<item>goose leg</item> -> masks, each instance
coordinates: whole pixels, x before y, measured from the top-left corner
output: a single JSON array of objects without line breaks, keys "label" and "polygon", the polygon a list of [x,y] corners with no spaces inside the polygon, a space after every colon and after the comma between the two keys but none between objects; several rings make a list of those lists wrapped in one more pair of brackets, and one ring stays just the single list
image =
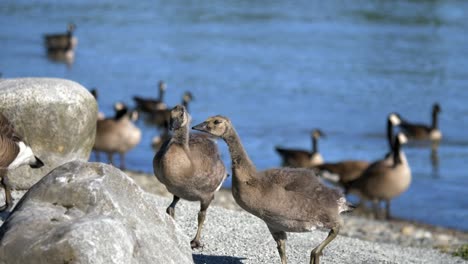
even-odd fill
[{"label": "goose leg", "polygon": [[180,199],[180,198],[174,195],[173,197],[173,201],[172,202],[166,210],[166,213],[170,215],[173,218],[175,218],[175,207],[178,202]]},{"label": "goose leg", "polygon": [[108,160],[111,165],[114,165],[113,157],[113,153],[109,152],[108,155]]},{"label": "goose leg", "polygon": [[323,249],[337,236],[339,231],[339,227],[331,229],[327,237],[324,241],[311,251],[311,255],[310,264],[319,264],[319,258],[322,253]]},{"label": "goose leg", "polygon": [[9,183],[8,177],[5,175],[4,175],[1,180],[1,182],[5,192],[5,205],[1,206],[0,208],[0,212],[2,212],[7,210],[12,207],[13,203],[13,201],[11,193],[11,186]]},{"label": "goose leg", "polygon": [[126,166],[125,165],[125,153],[120,153],[120,168],[121,170],[125,170]]},{"label": "goose leg", "polygon": [[374,218],[377,219],[379,219],[379,210],[380,212],[379,204],[380,206],[379,200],[375,199],[376,200],[372,200],[372,210],[374,214]]},{"label": "goose leg", "polygon": [[385,212],[385,219],[387,220],[391,219],[390,208],[390,200],[388,199],[389,200],[385,200],[386,205]]},{"label": "goose leg", "polygon": [[198,226],[196,235],[192,241],[191,240],[191,245],[192,249],[197,248],[203,247],[203,246],[200,241],[201,233],[202,229],[205,219],[207,210],[212,200],[211,198],[208,202],[201,202],[201,206],[200,210],[198,214]]},{"label": "goose leg", "polygon": [[277,244],[277,249],[281,259],[281,263],[284,264],[286,264],[287,263],[286,258],[286,246],[287,234],[283,231],[275,231],[271,229],[270,228],[270,232],[272,235]]}]

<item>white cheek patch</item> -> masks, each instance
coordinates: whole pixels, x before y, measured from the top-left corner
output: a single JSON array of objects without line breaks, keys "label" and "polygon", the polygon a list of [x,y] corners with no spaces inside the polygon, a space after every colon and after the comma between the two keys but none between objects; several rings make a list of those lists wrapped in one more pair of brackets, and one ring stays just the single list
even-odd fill
[{"label": "white cheek patch", "polygon": [[401,120],[396,114],[392,113],[389,117],[390,122],[394,125],[399,125],[401,124]]},{"label": "white cheek patch", "polygon": [[25,143],[21,141],[19,144],[20,150],[16,158],[15,159],[8,167],[10,169],[16,168],[22,165],[25,165],[30,164],[35,161],[35,158],[32,149],[24,144]]},{"label": "white cheek patch", "polygon": [[400,133],[399,132],[398,137],[400,144],[406,144],[408,141],[407,137],[402,133]]}]

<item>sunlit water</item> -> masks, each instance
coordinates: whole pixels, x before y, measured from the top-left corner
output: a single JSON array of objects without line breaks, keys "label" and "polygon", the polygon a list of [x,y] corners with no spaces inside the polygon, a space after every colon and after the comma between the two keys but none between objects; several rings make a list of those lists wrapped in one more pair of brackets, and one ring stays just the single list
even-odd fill
[{"label": "sunlit water", "polygon": [[[97,87],[100,93],[99,103],[101,111],[111,116],[113,102],[123,101],[133,106],[132,95],[157,97],[156,82],[164,79],[168,85],[166,100],[169,105],[180,103],[183,91],[190,90],[196,98],[190,106],[194,124],[213,114],[222,114],[231,118],[251,158],[259,169],[279,166],[280,158],[274,151],[274,145],[307,149],[311,147],[309,131],[319,127],[329,136],[318,143],[325,160],[357,159],[376,160],[388,150],[385,138],[385,119],[388,112],[397,111],[409,120],[429,123],[431,103],[438,101],[442,107],[439,123],[445,137],[438,151],[439,168],[432,166],[430,148],[407,145],[405,151],[413,173],[413,180],[409,190],[393,201],[392,208],[394,216],[468,230],[467,168],[468,154],[468,3],[463,1],[326,1],[320,4],[311,4],[307,1],[287,1],[268,3],[261,1],[131,1],[15,1],[0,1],[0,70],[5,78],[33,76],[67,78],[78,82],[89,89]],[[63,64],[49,61],[45,55],[42,39],[44,33],[64,31],[69,21],[76,22],[79,41],[74,64],[70,68]],[[138,122],[144,133],[141,144],[127,155],[127,168],[152,173],[153,151],[150,146],[151,138],[159,133],[155,128]],[[226,145],[220,142],[224,160],[230,165]]]}]

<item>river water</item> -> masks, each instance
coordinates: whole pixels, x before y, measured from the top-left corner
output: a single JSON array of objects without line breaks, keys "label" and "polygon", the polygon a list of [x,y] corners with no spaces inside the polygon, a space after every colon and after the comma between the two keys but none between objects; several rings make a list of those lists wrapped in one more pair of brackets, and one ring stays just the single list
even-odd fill
[{"label": "river water", "polygon": [[[90,89],[96,87],[99,92],[99,107],[107,115],[112,115],[112,105],[119,100],[133,106],[133,95],[157,97],[157,81],[164,80],[167,84],[166,102],[169,106],[179,103],[184,91],[191,91],[195,98],[190,107],[194,125],[215,114],[222,114],[231,118],[251,158],[259,169],[280,166],[280,159],[273,146],[310,149],[309,130],[319,127],[328,136],[318,143],[325,161],[352,159],[376,160],[386,153],[385,120],[388,113],[396,111],[409,120],[429,124],[431,105],[437,101],[442,107],[439,122],[444,138],[437,152],[438,165],[434,165],[429,147],[412,143],[404,148],[414,176],[410,189],[393,201],[392,209],[395,216],[468,231],[468,200],[466,196],[468,181],[468,54],[468,1],[383,1],[364,0],[352,1],[276,1],[268,3],[261,1],[92,1],[85,0],[59,1],[2,0],[0,4],[0,70],[4,78],[27,77],[54,77],[71,79]],[[43,33],[64,32],[68,21],[77,24],[76,35],[79,40],[74,63],[70,66],[48,60],[43,47]],[[127,168],[152,173],[153,150],[150,145],[151,138],[159,133],[156,128],[139,121],[143,134],[142,142],[127,155]],[[223,142],[219,143],[226,165],[230,164],[227,148]]]}]

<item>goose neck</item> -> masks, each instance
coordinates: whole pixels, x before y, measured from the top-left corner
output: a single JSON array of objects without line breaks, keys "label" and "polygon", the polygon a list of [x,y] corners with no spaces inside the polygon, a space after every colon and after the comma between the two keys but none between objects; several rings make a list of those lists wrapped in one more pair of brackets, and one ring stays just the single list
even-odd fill
[{"label": "goose neck", "polygon": [[233,174],[233,177],[240,181],[248,181],[248,179],[255,175],[256,171],[255,165],[253,164],[244,148],[236,131],[232,128],[231,128],[228,136],[224,138],[229,150],[231,158]]}]

